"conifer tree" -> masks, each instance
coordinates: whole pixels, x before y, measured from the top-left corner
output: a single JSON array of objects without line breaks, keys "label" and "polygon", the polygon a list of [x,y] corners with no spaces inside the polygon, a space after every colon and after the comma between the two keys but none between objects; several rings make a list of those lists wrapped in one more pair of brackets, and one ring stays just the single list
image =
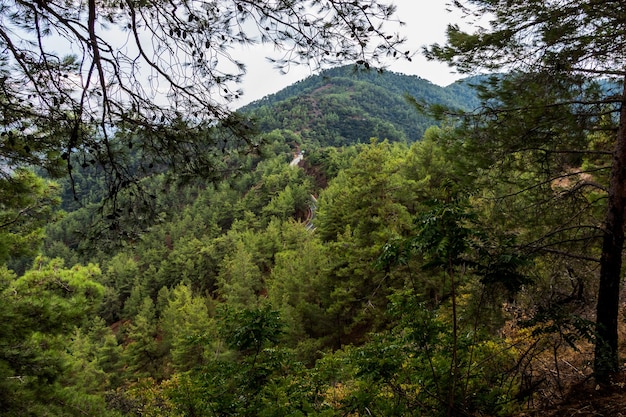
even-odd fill
[{"label": "conifer tree", "polygon": [[[40,257],[36,259],[34,267],[19,278],[4,266],[0,267],[0,321],[2,328],[0,332],[0,409],[3,415],[13,416],[32,415],[74,415],[79,413],[71,407],[63,408],[66,392],[60,381],[69,377],[67,373],[73,365],[67,362],[64,343],[75,327],[84,323],[86,316],[93,314],[103,292],[103,287],[94,281],[100,274],[99,268],[93,265],[85,267],[76,266],[71,269],[65,268],[60,260],[48,260]],[[78,396],[88,390],[81,387],[75,390]]]},{"label": "conifer tree", "polygon": [[[428,57],[445,61],[465,73],[485,71],[505,71],[507,76],[492,77],[483,89],[483,107],[479,112],[466,116],[467,126],[473,125],[467,139],[481,155],[483,164],[492,164],[507,154],[526,154],[525,162],[535,161],[548,180],[574,166],[581,155],[599,153],[587,146],[590,132],[604,131],[612,133],[613,143],[609,155],[610,175],[606,203],[606,211],[600,237],[593,243],[592,237],[587,237],[587,258],[598,246],[600,270],[596,315],[596,329],[594,369],[596,378],[604,383],[619,368],[617,331],[626,201],[626,69],[624,65],[624,51],[626,47],[626,5],[621,1],[580,0],[567,2],[557,1],[504,1],[468,0],[453,2],[469,19],[476,18],[475,31],[451,24],[448,29],[448,42],[444,45],[433,45],[425,50]],[[590,180],[579,184],[583,188],[596,187]],[[604,84],[596,83],[599,78],[606,79]]]},{"label": "conifer tree", "polygon": [[0,173],[0,200],[2,204],[0,208],[0,262],[36,253],[43,239],[43,226],[55,217],[51,212],[54,207],[59,205],[58,188],[57,184],[43,180],[27,169],[19,169],[5,176]]},{"label": "conifer tree", "polygon": [[162,361],[164,355],[158,340],[157,341],[158,331],[155,308],[153,301],[149,297],[145,297],[139,311],[130,324],[128,334],[129,342],[123,354],[123,359],[126,365],[126,370],[130,379],[157,378],[160,376]]},{"label": "conifer tree", "polygon": [[237,241],[232,249],[232,254],[228,255],[224,258],[220,272],[217,279],[220,296],[231,306],[241,308],[246,307],[250,308],[259,304],[259,297],[263,289],[264,284],[261,273],[258,267],[255,263],[252,255],[242,241]]},{"label": "conifer tree", "polygon": [[172,290],[168,304],[162,314],[161,321],[164,335],[169,343],[172,360],[175,370],[186,371],[203,365],[211,342],[210,336],[216,337],[215,325],[210,318],[205,298],[193,296],[190,288],[182,283]]}]

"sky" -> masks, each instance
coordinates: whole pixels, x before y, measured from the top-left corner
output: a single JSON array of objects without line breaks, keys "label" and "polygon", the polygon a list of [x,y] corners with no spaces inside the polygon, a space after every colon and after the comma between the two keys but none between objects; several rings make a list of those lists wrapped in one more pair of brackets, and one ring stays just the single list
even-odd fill
[{"label": "sky", "polygon": [[[387,69],[392,71],[409,75],[416,75],[438,85],[445,86],[457,80],[461,77],[445,64],[427,61],[419,52],[426,45],[445,42],[445,31],[448,23],[458,23],[458,16],[446,11],[448,0],[391,0],[397,7],[397,16],[407,24],[397,30],[407,38],[406,49],[418,52],[409,63],[405,60],[388,62]],[[264,58],[272,52],[270,47],[256,46],[244,50],[248,71],[241,86],[244,92],[241,99],[232,105],[238,107],[276,92],[290,85],[315,73],[307,66],[292,67],[287,74],[281,74]]]},{"label": "sky", "polygon": [[[384,3],[391,3],[397,6],[396,17],[406,24],[402,26],[389,24],[384,29],[391,34],[397,32],[408,40],[402,48],[417,53],[412,58],[412,63],[405,60],[390,60],[384,64],[388,70],[409,75],[415,75],[441,86],[449,85],[461,77],[445,64],[427,61],[421,54],[422,47],[436,43],[445,43],[445,31],[449,23],[461,23],[460,16],[447,10],[450,0],[379,0]],[[280,90],[315,73],[313,69],[305,65],[291,67],[287,74],[282,74],[267,61],[267,56],[276,56],[281,54],[273,53],[271,45],[256,45],[244,47],[239,51],[228,51],[233,58],[244,62],[247,67],[247,73],[238,88],[242,88],[244,93],[239,100],[227,104],[232,110]],[[120,45],[125,49],[127,33],[113,31],[106,34],[111,39],[119,38]],[[71,44],[69,53],[82,54],[81,50],[74,50]],[[52,45],[59,47],[54,43],[56,38],[52,38]],[[59,45],[67,46],[63,41]]]}]

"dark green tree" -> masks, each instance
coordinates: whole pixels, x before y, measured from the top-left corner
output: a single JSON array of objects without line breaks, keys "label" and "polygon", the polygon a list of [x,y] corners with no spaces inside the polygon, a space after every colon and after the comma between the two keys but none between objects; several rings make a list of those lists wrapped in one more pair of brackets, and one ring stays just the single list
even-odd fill
[{"label": "dark green tree", "polygon": [[404,203],[411,202],[413,196],[400,168],[407,150],[402,144],[374,143],[364,147],[361,152],[352,162],[351,166],[338,174],[320,196],[318,209],[314,222],[316,235],[325,245],[329,267],[326,273],[328,285],[321,289],[322,299],[330,301],[327,310],[334,321],[336,348],[344,343],[360,341],[364,334],[382,324],[387,295],[392,288],[404,285],[404,277],[399,277],[377,268],[375,264],[382,248],[388,241],[408,235],[412,228],[411,210]]},{"label": "dark green tree", "polygon": [[182,416],[230,416],[275,415],[275,404],[268,403],[268,393],[283,377],[283,373],[299,365],[290,363],[288,355],[278,347],[283,325],[277,312],[267,306],[262,308],[244,309],[233,309],[226,307],[219,312],[220,335],[225,344],[226,352],[216,352],[210,356],[208,363],[182,375],[171,396]]},{"label": "dark green tree", "polygon": [[328,268],[328,256],[322,243],[311,232],[297,222],[283,223],[281,239],[285,247],[275,253],[274,265],[268,280],[268,296],[273,306],[281,310],[281,318],[285,324],[285,339],[293,344],[303,345],[314,340],[321,343],[323,337],[331,333],[332,325],[324,307],[330,303],[325,290],[331,285],[325,272]]},{"label": "dark green tree", "polygon": [[[428,57],[445,61],[466,73],[482,71],[507,71],[511,76],[493,77],[483,92],[484,106],[480,114],[472,116],[474,146],[480,146],[484,156],[501,156],[507,153],[525,154],[551,178],[577,166],[581,155],[595,153],[588,145],[589,132],[601,130],[612,132],[612,143],[608,196],[600,243],[600,273],[596,312],[595,377],[606,382],[610,374],[618,370],[618,335],[617,331],[626,201],[626,74],[623,51],[626,44],[626,5],[620,1],[606,1],[582,0],[569,2],[549,1],[496,1],[470,0],[455,2],[457,8],[470,15],[488,20],[489,26],[482,25],[472,32],[453,25],[448,27],[448,41],[446,45],[433,45],[425,50]],[[609,80],[600,85],[595,81],[601,76]],[[593,186],[589,181],[583,188]],[[610,115],[608,124],[605,115]]]},{"label": "dark green tree", "polygon": [[231,248],[232,254],[226,256],[223,261],[217,280],[219,294],[229,305],[241,307],[250,306],[257,306],[264,284],[260,270],[254,261],[253,255],[245,246],[242,240],[235,242],[235,246]]}]

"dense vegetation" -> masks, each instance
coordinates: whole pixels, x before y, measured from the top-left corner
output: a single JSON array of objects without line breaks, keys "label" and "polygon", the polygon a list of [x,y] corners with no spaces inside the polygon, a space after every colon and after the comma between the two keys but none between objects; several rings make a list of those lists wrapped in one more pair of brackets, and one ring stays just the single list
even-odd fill
[{"label": "dense vegetation", "polygon": [[[413,77],[365,71],[369,41],[382,41],[371,53],[396,55],[402,41],[365,22],[389,20],[393,10],[377,2],[319,1],[321,15],[299,15],[310,3],[241,2],[197,18],[195,1],[178,3],[186,13],[141,22],[135,12],[163,13],[163,4],[89,3],[78,13],[55,0],[39,4],[15,2],[16,14],[1,8],[0,37],[8,53],[2,57],[0,160],[0,414],[10,416],[301,416],[508,416],[541,413],[562,400],[585,402],[589,397],[624,398],[624,375],[620,366],[625,332],[620,287],[626,218],[626,74],[623,69],[624,13],[622,1],[590,2],[459,0],[453,5],[469,16],[487,15],[492,25],[469,33],[450,25],[447,44],[426,47],[424,53],[468,72],[478,69],[506,71],[441,88]],[[158,37],[175,24],[166,40],[195,56],[194,42],[212,22],[226,25],[209,36],[236,39],[231,22],[266,23],[259,30],[303,59],[313,55],[357,58],[354,72],[343,66],[303,81],[236,114],[210,103],[219,120],[180,116],[156,105],[147,114],[136,107],[147,99],[116,67],[125,55],[99,56],[114,50],[95,31],[97,10],[108,11],[107,20],[128,22],[131,32],[146,24]],[[3,29],[18,27],[41,41],[56,21],[70,30],[64,34],[82,44],[87,73],[99,80],[101,92],[86,81],[81,102],[57,79],[78,66],[75,59],[55,60],[41,42],[38,50],[23,49]],[[590,401],[578,410],[555,411],[552,415],[616,415],[624,406]],[[213,67],[200,63],[192,74],[220,84]],[[120,85],[132,102],[132,113],[125,112],[126,100],[107,96]],[[192,106],[198,96],[186,87],[179,104]],[[339,52],[332,54],[323,41],[335,41]],[[110,69],[119,82],[106,83],[104,75]],[[100,111],[87,96],[102,96]],[[163,56],[158,54],[152,66],[158,73]],[[72,25],[85,16],[89,26]],[[327,31],[334,20],[345,26]],[[478,83],[476,95],[467,87]]]},{"label": "dense vegetation", "polygon": [[[112,244],[81,238],[100,219],[87,208],[74,210],[47,228],[43,252],[19,278],[3,269],[3,324],[13,327],[2,332],[2,407],[6,415],[74,414],[131,415],[439,415],[456,414],[509,415],[532,401],[548,402],[571,373],[565,363],[584,371],[586,362],[573,356],[571,346],[584,348],[589,327],[585,320],[593,283],[580,276],[588,262],[563,263],[549,253],[537,254],[534,244],[572,206],[564,195],[576,183],[548,184],[532,193],[503,201],[492,199],[499,187],[515,195],[498,172],[478,167],[449,128],[431,128],[414,144],[379,141],[340,148],[308,146],[297,133],[276,130],[264,136],[262,156],[240,156],[241,173],[214,184],[198,181],[174,186],[164,174],[154,179],[156,220],[130,237],[114,233],[107,235]],[[556,202],[539,218],[524,208],[550,195]],[[289,166],[292,155],[305,146],[308,152],[300,166]],[[506,178],[533,177],[525,170],[509,167]],[[597,195],[587,194],[591,217]],[[533,393],[541,385],[544,395]]]}]

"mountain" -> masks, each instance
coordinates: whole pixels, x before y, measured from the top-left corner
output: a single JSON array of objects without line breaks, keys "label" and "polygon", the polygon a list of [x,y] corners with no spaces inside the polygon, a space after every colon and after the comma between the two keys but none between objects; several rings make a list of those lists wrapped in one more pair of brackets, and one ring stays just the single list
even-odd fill
[{"label": "mountain", "polygon": [[384,71],[362,70],[350,65],[327,70],[298,82],[276,93],[243,107],[240,111],[251,115],[257,120],[262,131],[267,132],[276,129],[287,129],[300,133],[305,140],[323,145],[339,146],[368,141],[372,136],[393,141],[415,141],[420,139],[426,129],[437,122],[432,118],[417,111],[406,99],[407,95],[427,104],[438,104],[461,109],[472,109],[478,106],[479,101],[469,79],[456,82],[446,87],[441,87],[419,77]]}]

